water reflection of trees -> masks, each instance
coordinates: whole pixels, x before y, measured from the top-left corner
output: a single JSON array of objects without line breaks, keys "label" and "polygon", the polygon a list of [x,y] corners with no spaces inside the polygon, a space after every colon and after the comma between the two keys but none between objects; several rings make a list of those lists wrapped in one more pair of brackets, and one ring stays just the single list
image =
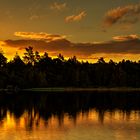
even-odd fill
[{"label": "water reflection of trees", "polygon": [[10,95],[0,95],[0,122],[6,117],[7,113],[8,112],[9,112],[14,115],[14,116],[18,123],[18,119],[26,112],[26,116],[25,120],[26,124],[26,129],[30,131],[35,124],[36,128],[39,124],[41,118],[42,119],[44,120],[46,127],[48,121],[52,116],[56,116],[58,120],[59,126],[63,125],[65,114],[67,114],[72,121],[73,119],[73,123],[76,124],[78,114],[82,112],[83,114],[87,113],[88,116],[89,111],[94,108],[98,114],[98,118],[99,122],[103,123],[106,112],[110,112],[110,117],[114,115],[115,110],[121,110],[121,111],[123,118],[121,119],[130,119],[131,111],[138,110],[140,110],[140,94],[138,93],[86,93],[82,93],[82,92],[77,94],[73,93],[56,93],[48,94],[44,93],[40,94],[36,93],[25,93]]}]

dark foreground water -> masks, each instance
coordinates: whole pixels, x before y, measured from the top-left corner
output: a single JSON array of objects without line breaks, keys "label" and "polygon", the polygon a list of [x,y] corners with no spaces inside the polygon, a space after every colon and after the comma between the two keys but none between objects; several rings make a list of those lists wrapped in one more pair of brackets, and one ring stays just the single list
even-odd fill
[{"label": "dark foreground water", "polygon": [[17,93],[19,94],[0,95],[0,140],[140,140],[140,93],[49,93]]}]

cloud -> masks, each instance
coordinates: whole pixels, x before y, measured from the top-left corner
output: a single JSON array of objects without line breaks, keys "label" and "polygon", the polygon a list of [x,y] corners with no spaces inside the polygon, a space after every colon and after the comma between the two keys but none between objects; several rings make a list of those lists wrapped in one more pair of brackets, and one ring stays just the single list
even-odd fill
[{"label": "cloud", "polygon": [[[133,56],[137,56],[136,59],[140,53],[140,39],[138,35],[132,35],[134,34],[128,35],[114,36],[113,39],[107,42],[103,42],[85,43],[76,43],[72,42],[65,38],[61,38],[61,35],[52,35],[44,33],[32,33],[24,32],[26,33],[20,32],[16,32],[17,35],[24,38],[16,40],[10,40],[0,41],[0,48],[6,52],[4,53],[9,55],[9,50],[11,55],[13,49],[13,54],[14,56],[15,52],[19,52],[21,56],[22,54],[23,56],[24,49],[29,46],[33,47],[35,51],[37,51],[42,52],[40,53],[46,52],[51,56],[56,56],[60,53],[67,57],[77,56],[78,59],[92,60],[95,58],[104,57],[109,59],[113,57],[116,59],[115,57],[121,57],[121,59],[125,58],[125,55],[128,59],[130,55],[132,59],[136,57]],[[50,37],[54,37],[58,36],[62,39],[48,39],[48,35]]]},{"label": "cloud", "polygon": [[61,40],[57,40],[49,42],[47,42],[44,40],[39,40],[25,39],[27,40],[23,39],[19,39],[21,40],[5,40],[3,43],[2,49],[4,50],[5,47],[11,47],[11,51],[13,47],[14,48],[18,49],[17,50],[17,51],[21,50],[23,51],[26,47],[31,46],[35,49],[34,50],[44,53],[42,52],[46,52],[45,51],[51,55],[55,56],[59,54],[60,53],[65,54],[69,56],[71,56],[72,50],[71,52],[72,45],[73,44],[69,41],[65,39]]},{"label": "cloud", "polygon": [[128,23],[133,24],[139,21],[140,11],[140,4],[135,4],[137,5],[131,4],[133,5],[129,5],[122,7],[118,7],[110,10],[105,14],[104,21],[104,26],[110,27],[111,26],[117,23]]},{"label": "cloud", "polygon": [[30,20],[35,20],[40,18],[40,16],[36,15],[32,15],[31,17],[30,15]]},{"label": "cloud", "polygon": [[67,5],[66,3],[60,3],[54,2],[50,7],[51,10],[56,10],[60,11],[65,9]]},{"label": "cloud", "polygon": [[80,12],[78,15],[75,15],[67,16],[65,19],[66,22],[77,22],[81,20],[87,15],[85,11]]},{"label": "cloud", "polygon": [[[7,46],[11,47],[12,48],[16,48],[21,50],[26,48],[26,47],[30,46],[34,47],[34,49],[42,52],[46,51],[51,54],[57,54],[61,53],[67,56],[68,57],[75,55],[78,57],[89,57],[95,54],[103,54],[101,53],[110,54],[139,54],[140,52],[140,39],[137,35],[119,36],[113,37],[113,39],[112,41],[97,43],[74,43],[66,39],[54,39],[50,41],[46,41],[44,38],[48,38],[47,37],[43,37],[43,39],[42,38],[42,36],[36,37],[36,34],[34,32],[35,36],[35,37],[31,37],[27,35],[30,39],[10,40],[5,40],[2,47]],[[24,38],[26,35],[27,34],[23,35]],[[38,40],[38,38],[41,38],[41,39]],[[52,35],[50,36],[54,36],[56,35]]]},{"label": "cloud", "polygon": [[134,40],[138,40],[139,39],[138,35],[132,34],[133,35],[128,35],[122,36],[124,35],[120,36],[117,36],[113,37],[113,40],[118,41],[125,41]]},{"label": "cloud", "polygon": [[61,40],[66,38],[66,37],[64,34],[63,36],[59,35],[50,34],[42,32],[41,33],[27,32],[15,32],[14,35],[20,37],[29,39],[44,40],[48,42],[56,40]]}]

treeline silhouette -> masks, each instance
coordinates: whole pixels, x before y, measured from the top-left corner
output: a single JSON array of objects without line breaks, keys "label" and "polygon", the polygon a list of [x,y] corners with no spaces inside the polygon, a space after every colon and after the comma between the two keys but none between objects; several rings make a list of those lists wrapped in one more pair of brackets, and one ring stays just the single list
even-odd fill
[{"label": "treeline silhouette", "polygon": [[73,57],[66,60],[60,53],[57,58],[50,58],[46,52],[42,56],[36,51],[34,52],[32,47],[28,47],[22,58],[17,54],[15,56],[11,61],[7,62],[7,59],[1,51],[0,56],[0,88],[6,88],[8,84],[20,87],[20,88],[45,87],[94,87],[140,87],[140,61],[136,62],[133,62],[129,60],[123,60],[117,63],[112,60],[111,59],[108,63],[104,61],[104,58],[100,58],[97,62],[98,63],[81,62],[77,60],[76,56]]}]

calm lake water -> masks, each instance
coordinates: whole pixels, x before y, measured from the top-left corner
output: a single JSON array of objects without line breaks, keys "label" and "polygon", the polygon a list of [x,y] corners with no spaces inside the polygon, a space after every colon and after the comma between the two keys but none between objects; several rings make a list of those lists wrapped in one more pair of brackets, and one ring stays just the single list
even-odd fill
[{"label": "calm lake water", "polygon": [[140,140],[140,94],[130,93],[98,93],[94,94],[88,93],[62,93],[45,94],[35,93],[23,93],[15,95],[0,95],[0,140],[106,140]]}]

